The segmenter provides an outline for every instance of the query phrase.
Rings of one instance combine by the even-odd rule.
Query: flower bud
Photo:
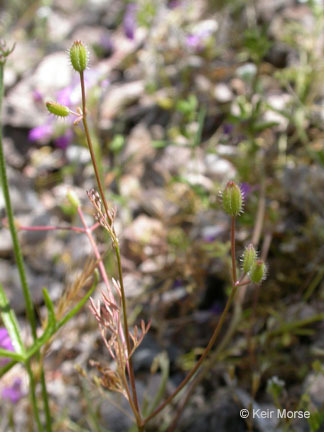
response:
[[[252,266],[250,273],[250,278],[251,282],[258,284],[259,283],[266,278],[266,267],[265,263],[261,260],[256,260]]]
[[[86,48],[84,44],[80,41],[75,41],[70,49],[69,53],[70,57],[71,63],[75,71],[79,72],[83,72],[87,67],[88,63],[88,53]]]
[[[70,113],[70,111],[68,107],[60,104],[54,101],[48,101],[47,103],[46,101],[46,106],[49,112],[59,117],[67,117]]]
[[[72,206],[73,207],[76,209],[81,206],[79,199],[74,191],[70,189],[67,193],[67,198]]]
[[[232,216],[238,216],[242,212],[243,206],[243,195],[239,186],[233,181],[229,181],[226,186],[222,196],[223,205],[225,212]]]
[[[250,270],[255,262],[257,257],[257,255],[256,251],[252,243],[246,247],[242,257],[242,269],[245,275],[246,274],[250,271]]]

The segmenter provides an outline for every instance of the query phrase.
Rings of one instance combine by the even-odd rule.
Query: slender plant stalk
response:
[[[82,120],[88,145],[91,157],[100,194],[105,210],[108,222],[112,225],[112,221],[108,209],[108,207],[101,181],[93,147],[92,141],[91,139],[87,122],[86,99],[85,91],[84,76],[83,71],[80,72],[80,76],[82,99]],[[123,317],[124,331],[128,354],[131,354],[131,345],[129,335],[125,292],[124,287],[122,269],[120,251],[118,241],[114,241],[114,246],[117,262],[122,301]],[[129,377],[133,395],[134,402],[138,415],[136,418],[140,420],[140,421],[137,420],[139,431],[141,431],[141,419],[136,389],[134,372],[131,357],[129,357],[128,362]]]
[[[235,224],[234,217],[232,217],[231,230],[231,247],[232,269],[232,280],[235,281],[235,286],[244,288],[238,292],[240,295],[236,296],[234,314],[229,326],[222,341],[208,361],[201,373],[191,384],[184,399],[178,408],[175,416],[167,432],[172,432],[174,431],[183,411],[195,389],[207,374],[214,363],[219,354],[225,347],[228,344],[236,330],[237,326],[240,321],[242,310],[242,304],[244,297],[246,285],[247,285],[251,282],[245,279],[246,275],[244,272],[237,281],[236,274],[235,243]],[[263,178],[256,220],[256,222],[252,236],[252,243],[257,246],[261,235],[263,224],[265,209],[265,183]],[[265,261],[266,257],[266,253],[262,257]]]
[[[231,248],[232,268],[232,279],[233,285],[235,285],[237,281],[236,270],[236,266],[235,239],[235,216],[232,216],[231,225]]]
[[[235,297],[237,291],[241,283],[238,283],[236,270],[235,243],[235,216],[232,216],[231,227],[231,253],[232,267],[231,271],[232,285],[231,293],[228,299],[211,339],[204,352],[197,363],[171,396],[156,410],[148,417],[145,420],[145,422],[156,415],[161,410],[166,406],[185,385],[199,368],[202,363],[207,356],[210,350],[214,344],[221,329],[229,309]],[[174,419],[167,432],[173,432],[180,417],[195,388],[201,380],[205,373],[203,373],[195,378],[191,384],[186,395],[186,396],[178,409]]]
[[[28,360],[25,365],[29,377],[30,397],[33,410],[35,419],[38,429],[39,432],[44,432],[44,429],[41,422],[40,417],[37,401],[36,392],[36,387],[35,378],[31,368],[30,363]]]
[[[48,432],[52,432],[52,425],[50,408],[48,395],[46,383],[45,373],[43,363],[43,359],[40,354],[40,352],[38,352],[37,357],[39,359],[40,367],[40,379],[41,383],[42,397],[44,405],[45,414],[46,426],[46,431]]]
[[[31,329],[33,340],[36,341],[37,335],[36,317],[29,286],[27,281],[23,257],[17,234],[9,190],[2,139],[2,116],[0,115],[0,176],[2,189],[4,197],[10,231],[13,244],[14,253],[19,274],[25,303],[27,316]],[[51,421],[45,377],[43,366],[41,364],[41,382],[42,392],[45,408],[47,431],[51,432]],[[33,385],[33,391],[31,394],[32,398],[31,398],[34,410],[35,416],[39,431],[43,430],[39,419],[35,388],[34,377],[31,368],[26,364],[27,369],[29,368],[30,383]],[[3,82],[4,72],[4,62],[0,62],[0,112],[1,113],[4,88]],[[38,360],[41,358],[39,352],[37,355]]]
[[[223,325],[238,288],[237,286],[234,286],[227,301],[224,309],[217,324],[217,325],[209,342],[203,353],[195,365],[188,374],[185,378],[171,395],[154,411],[149,416],[144,419],[144,424],[154,417],[167,406],[182,389],[190,380],[192,378],[208,355],[215,342],[220,331]]]
[[[14,253],[22,287],[24,298],[25,300],[27,317],[31,327],[32,335],[35,341],[37,337],[36,332],[36,320],[34,308],[29,287],[27,281],[25,270],[23,257],[20,246],[15,225],[13,211],[10,197],[8,181],[7,177],[5,160],[2,139],[2,117],[1,115],[0,124],[0,171],[1,185],[4,197],[10,231],[13,244]],[[0,113],[1,113],[3,94],[3,86],[4,64],[0,63]]]

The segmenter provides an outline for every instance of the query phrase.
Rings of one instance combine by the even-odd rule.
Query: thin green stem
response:
[[[11,236],[13,244],[15,258],[20,278],[23,294],[25,301],[27,317],[30,325],[34,342],[37,340],[36,323],[36,317],[29,286],[27,280],[25,270],[24,261],[17,234],[9,190],[4,153],[3,151],[2,134],[2,122],[0,119],[0,176],[2,189],[4,197]],[[42,366],[41,370],[42,382],[41,382],[43,398],[45,406],[45,410],[47,427],[47,431],[51,432],[51,421],[50,417],[47,392],[44,371]],[[0,112],[1,112],[4,88],[3,83],[4,67],[4,63],[0,63]],[[34,411],[38,416],[38,411],[37,402],[34,394],[31,395],[35,399],[31,401],[36,407]],[[30,381],[34,383],[34,378],[32,375],[32,371],[29,366]],[[36,419],[37,423],[40,425],[39,415]],[[38,359],[40,358],[38,353]],[[38,430],[44,430],[42,428]],[[26,366],[28,370],[27,363]]]
[[[131,347],[129,337],[129,333],[127,316],[126,311],[126,299],[124,287],[122,269],[120,252],[118,244],[115,247],[117,262],[119,277],[121,292],[122,303],[123,315],[124,326],[127,349],[129,357],[129,369],[130,381],[135,405],[137,410],[139,411],[139,408],[135,383],[134,369],[133,368],[132,359],[130,355],[131,351]]]
[[[38,430],[38,432],[44,432],[43,426],[42,426],[37,402],[36,391],[36,385],[35,380],[30,364],[30,362],[26,362],[25,364],[27,372],[29,376],[29,380],[30,398]]]
[[[144,420],[144,424],[160,412],[165,406],[169,404],[172,400],[190,380],[199,368],[209,353],[214,344],[221,329],[222,328],[230,307],[234,299],[240,283],[237,283],[236,263],[235,252],[235,218],[233,215],[231,223],[231,247],[232,269],[232,289],[220,318],[209,342],[199,360],[186,377],[168,399],[149,416]],[[192,383],[183,402],[179,408],[175,417],[168,431],[171,432],[174,430],[184,408],[196,386],[200,381],[199,377],[192,382]]]
[[[88,145],[94,170],[97,183],[109,225],[113,222],[109,213],[108,207],[100,177],[99,171],[97,165],[95,154],[87,122],[86,98],[83,72],[80,72],[80,76],[82,100],[82,120]],[[121,260],[120,252],[117,239],[115,237],[113,240],[117,261],[122,301],[123,317],[124,331],[128,354],[130,355],[131,351],[131,346],[129,334],[126,303],[126,299],[123,280]],[[129,375],[133,396],[135,406],[138,413],[137,420],[137,424],[140,431],[141,426],[140,421],[141,421],[136,389],[134,373],[132,362],[132,359],[129,357],[128,365]]]
[[[14,217],[12,207],[9,191],[9,187],[7,178],[5,161],[3,149],[2,136],[2,116],[0,122],[0,177],[2,189],[4,197],[7,214],[12,241],[13,243],[14,253],[19,274],[26,306],[26,311],[29,323],[30,323],[33,338],[35,341],[37,337],[36,330],[36,320],[34,308],[26,276],[23,257],[18,239],[17,233],[14,221]],[[3,93],[3,84],[4,64],[0,62],[0,112],[1,112]]]
[[[236,259],[235,254],[236,256],[235,249],[235,216],[232,216],[231,225],[231,248],[232,268],[232,278],[233,286],[235,285],[237,281],[236,266]]]
[[[203,362],[208,355],[216,340],[220,331],[223,326],[224,322],[234,298],[238,287],[234,286],[227,301],[224,309],[219,320],[211,338],[208,344],[203,353],[195,365],[176,389],[156,410],[143,420],[145,424],[154,417],[167,406],[182,389],[190,380],[200,367]]]
[[[45,373],[43,364],[43,360],[38,352],[38,357],[40,361],[40,365],[41,371],[40,370],[41,376],[41,381],[42,397],[44,405],[46,424],[46,431],[48,432],[52,432],[52,427],[51,414],[50,410],[49,401],[46,383]]]

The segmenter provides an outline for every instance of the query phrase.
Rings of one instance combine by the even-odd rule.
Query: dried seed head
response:
[[[262,282],[266,277],[266,267],[265,263],[261,260],[256,260],[252,266],[251,270],[250,271],[250,278],[252,282],[257,284]]]
[[[71,63],[75,71],[79,72],[83,72],[87,67],[88,63],[88,53],[86,48],[84,44],[80,41],[75,41],[69,51],[69,52]]]
[[[225,212],[232,216],[238,216],[242,212],[243,208],[243,195],[241,190],[239,186],[233,181],[229,181],[226,186],[222,196],[223,205]]]
[[[46,106],[49,112],[59,117],[67,117],[70,113],[70,112],[69,108],[54,101],[48,101],[47,103],[46,101]]]
[[[246,247],[242,257],[242,269],[245,275],[246,274],[251,270],[251,269],[255,261],[256,261],[257,255],[256,251],[252,243]]]

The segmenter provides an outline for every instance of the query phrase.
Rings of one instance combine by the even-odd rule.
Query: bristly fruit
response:
[[[266,277],[266,267],[265,263],[261,260],[256,260],[252,266],[250,273],[250,281],[257,284],[262,282]]]
[[[48,101],[47,103],[46,101],[46,106],[49,112],[59,117],[67,117],[70,113],[70,112],[69,108],[54,101]]]
[[[252,243],[250,243],[245,249],[245,250],[242,257],[242,269],[244,274],[247,274],[251,269],[256,260],[257,256],[257,253]]]
[[[84,71],[87,67],[88,63],[88,53],[86,48],[84,44],[80,41],[75,41],[70,49],[69,53],[71,62],[72,65],[75,70],[76,71],[80,73]]]
[[[242,212],[243,208],[243,195],[241,190],[239,186],[233,181],[229,181],[226,186],[222,196],[223,205],[225,212],[232,216],[238,216]]]

